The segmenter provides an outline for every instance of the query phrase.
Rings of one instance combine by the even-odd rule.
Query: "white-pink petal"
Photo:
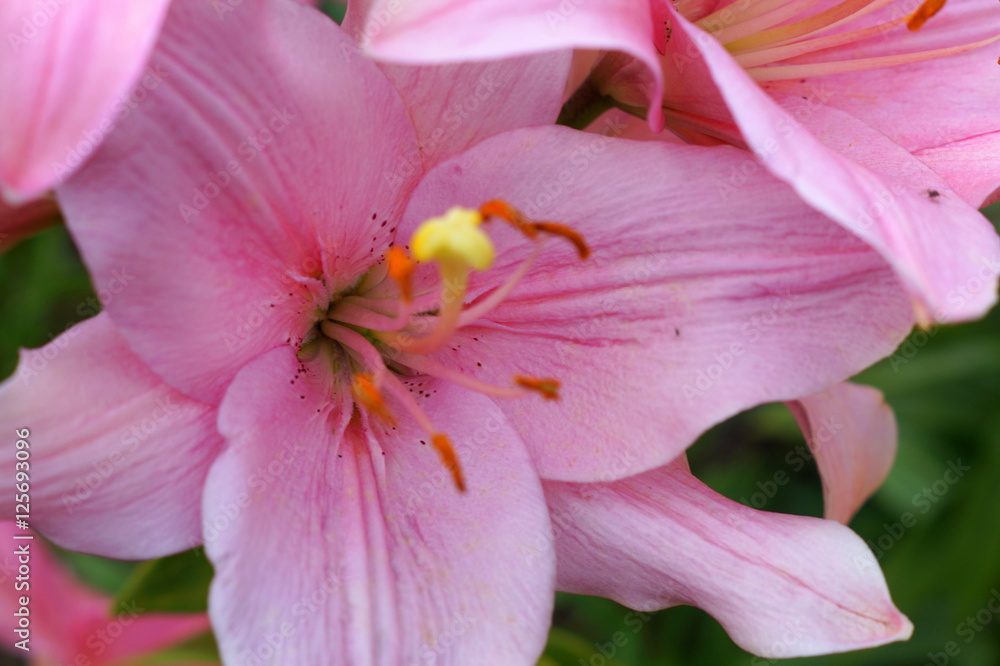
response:
[[[161,82],[156,72],[143,72],[171,0],[45,0],[6,0],[0,4],[0,30],[5,42],[0,59],[0,123],[0,188],[23,199],[37,196],[66,178],[88,158],[107,135],[113,132],[121,119],[131,113]]]
[[[11,645],[22,638],[16,632],[24,598],[28,599],[29,627],[27,644],[33,664],[86,664],[90,666],[121,664],[121,660],[150,654],[209,631],[208,617],[202,613],[166,614],[151,612],[132,601],[113,605],[108,597],[76,580],[70,570],[59,561],[47,543],[35,531],[19,529],[12,520],[0,523],[0,538],[12,547],[0,557],[0,571],[7,584],[0,586],[0,611],[4,619],[3,629],[10,640],[4,643],[3,650],[22,655],[27,654]],[[25,551],[30,571],[29,580],[16,581]],[[30,587],[14,586],[28,581]]]
[[[0,386],[0,425],[6,432],[28,429],[31,525],[60,545],[75,550],[124,559],[156,558],[200,544],[200,496],[206,474],[222,442],[215,428],[215,408],[186,397],[163,383],[130,349],[104,313],[69,330],[44,347],[23,352],[17,371]],[[15,447],[3,447],[2,463],[14,472]],[[14,493],[7,493],[2,502],[4,515],[14,516]]]
[[[650,611],[681,604],[698,606],[715,617],[739,646],[762,657],[787,658],[853,650],[908,639],[913,626],[893,605],[876,559],[860,538],[847,528],[832,521],[758,511],[726,499],[694,478],[681,460],[665,467],[611,484],[574,484],[546,482],[545,487],[554,526],[559,590],[605,596],[637,610]]]
[[[134,276],[128,287],[105,305],[134,351],[171,385],[201,400],[216,403],[239,368],[263,352],[301,338],[333,294],[345,288],[380,257],[393,231],[404,197],[423,169],[405,158],[417,153],[414,130],[396,91],[377,66],[353,55],[354,43],[337,25],[311,7],[280,0],[246,0],[237,7],[200,0],[175,0],[153,59],[171,76],[143,105],[142,113],[128,117],[84,170],[59,190],[60,201],[85,260],[97,283],[105,283],[119,270]],[[220,17],[215,12],[219,6],[230,9]]]
[[[459,493],[423,432],[402,414],[395,426],[368,424],[353,410],[347,390],[314,374],[314,365],[302,366],[292,349],[275,349],[248,365],[234,380],[220,409],[220,427],[229,444],[209,475],[205,498],[205,547],[216,568],[210,611],[224,660],[234,664],[384,666],[425,663],[445,665],[533,666],[545,644],[554,595],[554,560],[551,552],[530,557],[530,546],[550,533],[542,488],[519,439],[490,401],[448,385],[426,385],[431,396],[421,401],[436,425],[452,437],[466,474],[467,492]]]
[[[648,0],[591,0],[575,3],[562,0],[424,0],[405,2],[390,0],[363,2],[353,23],[361,26],[359,40],[363,48],[380,60],[411,64],[432,64],[501,59],[524,54],[578,48],[623,51],[644,62],[646,71],[640,75],[642,86],[651,99],[660,99],[663,89],[654,43],[662,43],[662,25],[656,25]],[[650,121],[662,128],[662,115],[657,106],[650,108]]]
[[[755,83],[720,44],[671,9],[673,27],[671,51],[696,54],[697,58],[680,59],[665,58],[667,86],[704,79],[704,86],[677,107],[689,112],[735,121],[748,145],[773,174],[792,185],[803,199],[870,244],[892,265],[912,299],[917,317],[925,323],[954,321],[979,317],[996,302],[997,273],[1000,269],[1000,240],[990,224],[976,210],[956,197],[943,214],[940,203],[926,196],[938,177],[915,158],[905,159],[906,151],[869,127],[819,102],[788,98],[782,108]],[[961,298],[955,295],[985,267],[990,274],[985,288]]]
[[[433,169],[415,190],[399,232],[405,239],[420,222],[453,205],[474,207],[499,196],[535,219],[554,220],[579,230],[591,247],[591,258],[581,261],[570,243],[552,238],[525,279],[496,310],[461,330],[438,360],[502,387],[518,373],[561,380],[560,401],[544,401],[535,396],[498,403],[524,437],[543,478],[576,481],[612,480],[660,466],[676,457],[705,429],[752,405],[804,396],[845,379],[893,350],[913,324],[909,304],[887,264],[870,247],[802,202],[788,186],[773,177],[739,149],[621,140],[560,128],[535,128],[502,134]],[[494,224],[498,260],[490,271],[473,277],[472,303],[502,282],[530,254],[532,244],[520,235]],[[726,185],[747,163],[754,167],[738,189]],[[657,174],[657,187],[650,187],[649,174]]]
[[[843,383],[788,404],[798,423],[816,461],[822,479],[824,494],[825,518],[846,524],[865,501],[877,490],[889,473],[897,451],[897,431],[895,419],[881,392],[873,388],[849,383]]]

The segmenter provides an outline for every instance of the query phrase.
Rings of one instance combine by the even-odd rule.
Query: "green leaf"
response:
[[[123,603],[133,603],[147,611],[164,612],[203,612],[207,610],[208,589],[213,575],[213,570],[201,547],[172,556],[145,562],[139,565],[117,595],[112,606],[116,608]]]
[[[153,655],[142,661],[148,666],[173,666],[177,664],[193,664],[197,663],[216,664],[222,663],[214,636],[210,633],[206,633],[189,640],[179,645]]]
[[[613,655],[617,648],[612,642],[608,651],[612,658],[608,658],[600,649],[598,645],[592,644],[585,639],[571,632],[554,626],[550,632],[547,646],[544,654],[537,666],[577,666],[581,664],[588,665],[592,663],[598,663],[602,666],[625,666],[621,662],[614,659]]]

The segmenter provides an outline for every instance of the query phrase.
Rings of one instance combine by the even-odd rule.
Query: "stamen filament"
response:
[[[773,47],[750,51],[735,55],[734,59],[744,68],[749,68],[780,61],[858,41],[882,34],[906,21],[906,17],[900,16],[886,22],[866,28],[792,43]]]
[[[796,65],[776,65],[746,69],[747,73],[758,82],[794,79],[896,66],[925,61],[970,51],[992,43],[1000,39],[1000,35],[978,42],[928,51],[852,60]]]
[[[371,330],[386,331],[400,330],[406,326],[409,320],[409,308],[405,306],[401,307],[396,317],[391,317],[354,304],[342,298],[327,314],[329,320]]]
[[[526,275],[541,252],[545,241],[539,240],[529,257],[515,270],[501,286],[491,292],[482,300],[465,309],[461,315],[458,325],[460,327],[475,321],[485,316],[505,300],[517,285]]]
[[[842,24],[859,18],[896,0],[846,0],[824,11],[794,23],[776,27],[730,42],[723,42],[729,51],[735,53],[771,45],[777,45],[836,27]]]
[[[388,370],[378,350],[365,337],[349,328],[330,322],[323,322],[322,327],[324,334],[336,341],[340,342],[347,351],[368,366],[372,374],[358,373],[354,374],[354,383],[355,397],[360,397],[359,402],[379,416],[387,415],[391,423],[392,418],[378,389],[382,387],[410,413],[419,426],[430,438],[442,461],[451,473],[456,487],[463,493],[466,488],[464,478],[457,456],[447,436],[437,431],[429,418],[400,380]]]
[[[464,300],[468,284],[469,266],[446,258],[438,261],[442,285],[442,295],[436,328],[426,337],[416,338],[396,332],[381,332],[377,334],[380,339],[399,350],[419,354],[430,354],[444,348],[458,327],[464,305]]]
[[[817,4],[819,0],[798,0],[790,3],[774,2],[767,12],[758,13],[750,18],[736,22],[713,32],[713,36],[721,43],[726,44],[763,32],[775,26]],[[710,31],[709,16],[698,22],[699,26]]]
[[[512,387],[501,387],[477,379],[424,356],[419,356],[403,353],[397,358],[398,362],[421,373],[451,382],[477,392],[494,397],[503,398],[518,398],[528,395],[528,391],[522,388]]]
[[[437,451],[442,461],[451,473],[455,484],[460,492],[465,492],[466,486],[458,457],[452,446],[449,438],[436,430],[424,411],[403,384],[395,375],[388,373],[384,378],[384,385],[386,389],[414,418],[417,423],[431,439],[432,444]]]
[[[744,3],[742,8],[731,5],[727,5],[709,14],[694,23],[699,27],[710,32],[712,24],[725,23],[732,25],[744,23],[752,19],[788,5],[787,0],[759,0],[753,3]],[[688,15],[678,4],[678,11],[683,15]],[[807,7],[810,0],[805,0]]]
[[[320,326],[324,335],[341,344],[343,348],[359,357],[362,362],[374,376],[376,387],[380,384],[384,376],[389,374],[381,353],[369,340],[359,333],[348,327],[331,321],[323,321]]]

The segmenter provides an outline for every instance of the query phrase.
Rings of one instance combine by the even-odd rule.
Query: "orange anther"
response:
[[[558,380],[551,378],[537,378],[529,376],[520,375],[516,375],[514,379],[515,383],[522,387],[539,392],[547,400],[555,400],[559,399],[559,391],[561,384]]]
[[[409,303],[412,299],[411,278],[416,266],[415,262],[410,258],[402,247],[398,246],[391,246],[386,253],[388,275],[397,285],[399,289],[401,297],[404,303]]]
[[[370,412],[389,423],[394,425],[395,421],[381,393],[375,384],[373,376],[365,373],[355,373],[352,382],[352,392],[357,402]]]
[[[455,485],[460,492],[466,492],[466,487],[464,478],[457,455],[447,435],[436,433],[431,436],[432,444],[440,456],[442,461],[447,469],[451,472]]]
[[[927,0],[907,19],[907,26],[909,30],[914,31],[918,30],[932,17],[944,7],[946,0]]]
[[[570,241],[576,248],[581,259],[586,259],[590,254],[590,250],[582,235],[574,229],[566,225],[554,222],[543,222],[532,223],[537,230],[550,234],[562,237]]]
[[[532,239],[537,237],[537,229],[515,208],[503,200],[496,199],[485,202],[478,210],[485,220],[494,217],[499,218],[509,223],[524,235]]]
[[[570,241],[576,248],[581,259],[585,259],[590,255],[590,250],[580,233],[570,227],[561,223],[551,222],[534,222],[529,220],[515,208],[503,200],[495,199],[486,202],[479,209],[480,214],[486,219],[496,217],[505,220],[528,238],[533,239],[537,238],[539,232],[560,236]]]

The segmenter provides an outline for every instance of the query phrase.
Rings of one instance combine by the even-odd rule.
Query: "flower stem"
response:
[[[581,130],[586,128],[602,114],[615,105],[613,98],[601,93],[588,77],[564,104],[557,119],[556,124],[562,125]]]

